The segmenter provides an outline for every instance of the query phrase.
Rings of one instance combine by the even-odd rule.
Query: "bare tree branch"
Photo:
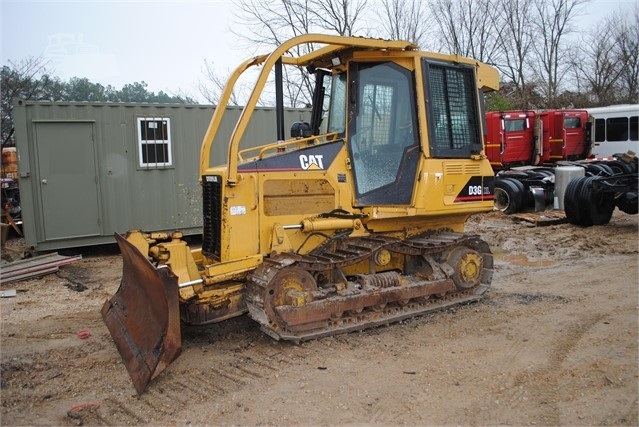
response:
[[[617,60],[623,64],[620,78],[621,88],[620,86],[621,93],[627,95],[619,97],[621,102],[635,103],[639,103],[639,5],[635,5],[632,13],[626,14],[622,9],[610,19],[615,23],[614,29],[615,49]]]
[[[512,83],[516,96],[520,101],[521,108],[528,108],[529,101],[526,88],[528,77],[526,70],[526,60],[532,48],[535,39],[535,35],[530,18],[532,9],[530,0],[498,0],[497,4],[499,17],[497,21],[502,30],[498,35],[498,43],[502,48],[500,60],[497,65],[505,81]]]
[[[593,30],[587,37],[585,43],[577,43],[575,58],[571,58],[576,76],[576,81],[580,89],[589,93],[592,97],[593,105],[607,105],[615,103],[616,93],[615,89],[624,67],[624,63],[618,59],[615,47],[615,29],[616,23],[614,19],[607,19]]]
[[[243,44],[255,54],[257,50],[268,51],[295,36],[315,32],[330,33],[349,36],[354,35],[365,11],[368,0],[282,0],[271,2],[263,2],[259,0],[235,0],[234,4],[237,10],[236,17],[241,24],[242,31],[234,31]],[[290,106],[298,107],[310,104],[312,97],[312,87],[311,76],[303,69],[292,70],[291,67],[284,67],[284,84],[285,98]],[[295,46],[294,55],[302,55],[312,50],[314,46]]]
[[[566,36],[573,31],[570,25],[578,15],[580,11],[580,6],[588,2],[590,0],[534,0],[534,9],[536,13],[533,19],[537,37],[533,46],[534,54],[529,63],[540,83],[541,94],[547,104],[538,107],[547,108],[554,108],[559,106],[556,101],[562,81],[568,72],[571,61],[563,59],[569,57],[566,47]]]
[[[474,58],[484,62],[497,62],[501,52],[501,48],[498,42],[501,29],[496,24],[496,0],[434,0],[433,11],[439,26],[442,43],[448,52]]]
[[[428,14],[428,3],[418,0],[381,0],[382,7],[378,15],[381,20],[382,28],[384,32],[383,36],[392,39],[406,40],[411,41],[425,48],[428,41],[428,36],[432,31],[434,20],[432,16]]]

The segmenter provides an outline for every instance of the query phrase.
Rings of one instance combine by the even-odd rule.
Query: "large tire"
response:
[[[593,225],[604,225],[609,223],[615,208],[614,193],[604,192],[597,192],[593,190],[591,192],[590,211],[590,215]]]
[[[510,214],[518,212],[521,209],[524,197],[524,185],[519,181],[512,178],[500,178],[495,181],[494,200],[494,206],[496,210],[500,210],[506,214]]]
[[[607,176],[612,176],[616,173],[615,172],[611,166],[606,162],[602,163],[599,163],[599,168],[603,170]]]
[[[639,198],[637,192],[629,192],[621,194],[616,200],[615,203],[618,208],[625,213],[633,215],[639,213]]]
[[[555,175],[553,171],[546,169],[541,169],[537,171],[537,174],[542,176],[542,178],[545,177],[554,177],[554,175]]]
[[[613,193],[595,190],[593,186],[594,177],[588,177],[584,179],[579,198],[579,207],[582,214],[582,226],[604,225],[610,222],[615,206],[614,195]]]
[[[626,174],[633,173],[634,169],[633,165],[622,160],[614,160],[607,162],[607,164],[615,173],[616,174]]]
[[[590,176],[589,178],[588,176],[581,179],[583,180],[578,196],[577,194],[578,203],[578,207],[580,214],[581,221],[580,225],[586,227],[592,226],[593,222],[590,215],[590,211],[589,207],[590,203],[592,180],[594,177]]]
[[[579,206],[579,199],[578,199],[584,179],[579,177],[577,178],[573,178],[567,185],[564,195],[564,209],[568,222],[575,225],[582,225],[581,220],[581,212]]]
[[[612,176],[614,173],[610,167],[603,164],[595,163],[591,163],[586,166],[585,170],[585,174],[587,177],[596,176]]]
[[[528,206],[534,206],[534,201],[532,193],[528,187],[528,186],[518,179],[512,178],[513,183],[517,188],[517,190],[520,195],[520,206],[518,211],[524,210]]]

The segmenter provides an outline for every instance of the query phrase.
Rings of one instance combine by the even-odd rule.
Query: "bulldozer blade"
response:
[[[104,303],[101,313],[132,380],[138,394],[142,394],[149,382],[167,367],[181,353],[181,339],[177,276],[171,272],[169,268],[155,268],[143,253],[116,232],[115,237],[123,257],[123,273],[120,287],[113,297]]]

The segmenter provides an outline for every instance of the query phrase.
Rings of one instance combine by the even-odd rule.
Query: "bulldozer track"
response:
[[[477,300],[489,289],[493,270],[493,258],[488,245],[477,236],[450,232],[439,232],[403,240],[385,236],[374,236],[345,239],[334,247],[325,246],[305,255],[285,253],[272,256],[253,272],[247,285],[247,304],[250,316],[259,323],[263,331],[274,338],[297,342],[384,325],[463,303]],[[277,305],[276,296],[282,293],[282,281],[298,280],[302,283],[310,282],[313,278],[340,275],[346,279],[341,269],[369,260],[372,265],[374,256],[384,250],[399,256],[422,258],[432,271],[428,278],[418,274],[404,274],[394,271],[384,271],[358,275],[359,286],[351,289],[353,277],[349,278],[347,288],[341,289],[333,283],[309,287],[299,294],[304,294],[303,303]],[[459,273],[446,260],[446,255],[457,249],[478,254],[481,260],[476,283],[466,288],[454,282]]]

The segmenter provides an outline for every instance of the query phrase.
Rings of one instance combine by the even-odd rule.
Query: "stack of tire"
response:
[[[595,225],[604,225],[610,222],[615,207],[628,214],[637,214],[639,210],[639,201],[637,192],[638,180],[637,158],[635,156],[632,161],[616,160],[592,164],[590,173],[585,176],[571,180],[566,188],[564,198],[564,207],[567,220],[572,224],[587,227]],[[593,170],[599,170],[598,174],[594,174]]]
[[[507,214],[511,214],[519,212],[534,204],[534,197],[531,188],[540,188],[544,190],[546,203],[552,203],[554,184],[554,174],[550,168],[534,168],[536,169],[516,170],[509,170],[500,172],[495,178],[494,201],[494,208]]]

